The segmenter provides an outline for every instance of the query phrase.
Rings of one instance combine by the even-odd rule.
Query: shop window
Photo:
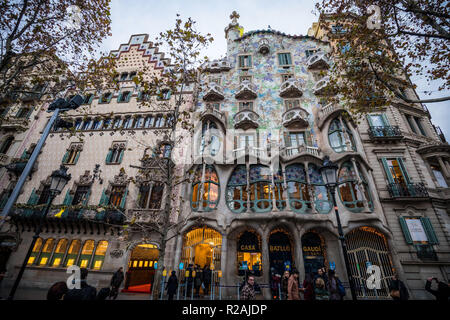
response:
[[[248,272],[246,271],[250,271],[256,276],[261,276],[262,272],[262,263],[261,244],[261,240],[259,236],[254,232],[250,231],[245,231],[238,236],[237,247],[237,257],[238,275],[243,276]]]
[[[89,268],[89,265],[94,251],[94,247],[95,245],[94,240],[86,240],[83,246],[80,257],[79,262],[79,267],[82,268]]]
[[[97,247],[95,251],[94,259],[93,264],[93,269],[96,270],[100,270],[103,264],[106,253],[108,246],[108,242],[104,240],[98,242]]]
[[[72,266],[70,265],[75,265],[76,261],[80,251],[81,245],[81,241],[77,239],[73,240],[72,240],[71,244],[70,244],[68,252],[66,257],[64,266],[67,267]]]
[[[216,208],[219,200],[219,195],[220,191],[219,180],[217,173],[214,166],[208,165],[202,165],[197,168],[192,186],[192,190],[191,205],[194,211],[208,211]]]
[[[56,248],[53,254],[52,260],[50,264],[50,266],[55,267],[59,267],[62,263],[62,261],[67,250],[68,244],[68,239],[60,239],[57,244],[56,247]]]
[[[35,243],[34,248],[33,246],[32,252],[28,260],[27,264],[30,265],[34,264],[36,260],[40,253],[43,242],[43,240],[42,238],[38,238]]]
[[[41,253],[39,257],[39,261],[38,265],[40,266],[44,266],[48,264],[49,260],[55,244],[55,239],[51,238],[50,238],[46,240]]]

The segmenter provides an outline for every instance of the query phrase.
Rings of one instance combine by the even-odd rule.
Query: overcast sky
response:
[[[191,0],[187,1],[177,0],[112,0],[111,8],[112,22],[112,36],[103,42],[103,50],[118,50],[120,44],[128,42],[130,35],[144,33],[149,34],[150,42],[161,32],[173,27],[177,12],[184,19],[190,17],[197,22],[197,29],[204,34],[211,33],[215,40],[210,47],[206,50],[205,54],[212,59],[224,56],[226,52],[226,44],[224,36],[224,29],[230,21],[229,15],[235,10],[240,14],[239,22],[244,28],[244,32],[261,29],[267,29],[269,25],[272,29],[289,34],[299,34],[306,35],[308,29],[318,18],[313,12],[315,0],[285,0],[281,1],[265,0],[230,0],[226,1],[210,0]],[[440,126],[446,137],[450,142],[450,101],[426,104],[432,116],[432,121],[436,126]],[[428,86],[425,81],[413,78],[412,81],[418,85],[417,91],[419,95],[423,95],[423,91],[437,90],[438,85]],[[445,95],[441,93],[433,93],[434,97]]]

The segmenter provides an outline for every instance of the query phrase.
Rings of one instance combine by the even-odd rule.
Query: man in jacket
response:
[[[440,281],[439,282],[437,278],[428,278],[425,286],[425,290],[435,296],[437,301],[448,301],[450,294],[450,289],[449,285],[445,283]],[[433,280],[437,282],[438,286],[437,290],[431,289],[431,285]]]
[[[203,283],[205,288],[204,291],[204,295],[208,295],[209,293],[209,289],[211,282],[211,280],[212,276],[211,271],[208,265],[205,265],[203,269]]]
[[[124,279],[124,276],[123,269],[121,266],[113,275],[113,276],[110,283],[111,287],[110,298],[115,300],[117,298],[120,286]]]
[[[76,289],[76,288],[69,290],[64,296],[64,300],[95,300],[96,298],[97,292],[96,288],[93,287],[87,284],[86,279],[88,274],[88,270],[85,268],[81,268],[80,271],[80,279],[81,277],[80,285],[81,289]]]
[[[254,284],[254,276],[250,275],[248,278],[247,282],[242,289],[241,296],[241,300],[255,300],[256,294],[255,295]]]

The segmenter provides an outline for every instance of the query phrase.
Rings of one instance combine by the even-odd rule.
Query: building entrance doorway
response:
[[[156,264],[159,256],[159,251],[156,245],[152,244],[139,244],[132,250],[126,275],[124,292],[137,292],[150,293],[152,289],[152,286],[155,274],[155,262]]]
[[[302,249],[304,262],[305,274],[310,273],[317,274],[317,270],[327,265],[326,261],[325,246],[323,238],[315,231],[309,231],[302,236]]]
[[[199,227],[201,228],[196,228],[190,231],[185,234],[183,243],[182,260],[183,264],[187,267],[191,264],[194,266],[197,265],[202,269],[206,266],[216,270],[220,269],[222,236],[216,231],[207,227]]]
[[[270,268],[271,272],[273,271],[277,274],[282,275],[285,270],[291,270],[295,267],[295,263],[293,257],[293,244],[290,235],[285,230],[281,229],[276,229],[271,232],[269,239],[269,252]]]

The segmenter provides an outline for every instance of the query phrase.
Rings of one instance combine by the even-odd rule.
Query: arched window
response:
[[[68,245],[68,239],[60,239],[57,244],[56,247],[55,251],[53,255],[52,260],[50,264],[53,267],[58,267],[61,265],[63,257],[66,252]]]
[[[250,206],[253,212],[267,212],[272,210],[272,179],[271,175],[270,168],[265,166],[259,165],[251,165],[249,179],[250,177]]]
[[[275,193],[276,207],[280,210],[284,210],[286,207],[286,198],[284,184],[284,180],[282,172],[280,167],[277,173],[274,174],[274,188]]]
[[[332,206],[331,199],[326,186],[323,180],[323,178],[319,171],[317,166],[313,164],[309,164],[308,169],[308,174],[310,181],[311,187],[314,192],[314,205],[316,210],[320,213],[327,213],[331,210]]]
[[[238,165],[234,170],[228,182],[226,193],[226,201],[228,206],[230,210],[236,213],[240,213],[246,211],[247,207],[248,192],[247,187],[247,171],[245,165]]]
[[[75,264],[81,247],[81,241],[77,239],[73,240],[72,239],[66,258],[65,263],[65,267],[68,267]]]
[[[354,139],[350,129],[349,128],[346,123],[342,118],[335,118],[331,123],[328,132],[329,142],[331,146],[335,152],[339,153],[347,151],[350,151],[347,146],[347,140],[349,141],[351,150],[357,151],[356,150]]]
[[[11,146],[14,140],[14,137],[10,136],[2,143],[0,150],[0,154],[6,154]]]
[[[218,131],[217,123],[210,121],[202,124],[202,131],[200,147],[200,152],[203,156],[205,154],[209,154],[214,157],[218,152],[220,148],[220,142],[219,137],[214,133]]]
[[[94,257],[93,268],[95,270],[100,270],[103,264],[103,263],[106,253],[108,246],[108,242],[104,240],[98,242]]]
[[[209,211],[216,208],[219,200],[219,181],[217,173],[212,165],[204,165],[198,167],[196,171],[193,183],[192,195],[191,200],[191,205],[194,211]],[[203,167],[204,169],[204,177],[203,174]]]
[[[27,264],[30,265],[34,263],[39,254],[40,253],[43,241],[43,239],[42,238],[38,238],[36,241],[29,259],[28,260]]]
[[[373,203],[371,198],[367,181],[362,173],[361,168],[359,164],[357,164],[358,170],[361,179],[362,187],[358,182],[358,177],[352,162],[348,161],[343,163],[339,172],[338,180],[340,184],[339,185],[339,191],[340,197],[344,205],[350,210],[356,212],[361,212],[364,208],[364,199],[367,200],[369,209],[373,211]]]
[[[295,212],[303,213],[311,211],[311,198],[309,192],[309,188],[307,184],[306,175],[304,165],[300,164],[294,164],[287,166],[285,171],[286,175],[286,179],[288,188],[288,193],[290,208]]]
[[[89,264],[91,260],[92,255],[94,250],[94,244],[95,246],[94,240],[86,240],[84,244],[82,249],[80,258],[79,265],[82,268],[89,268]]]
[[[48,261],[49,260],[55,244],[55,239],[51,238],[50,238],[46,240],[39,258],[39,263],[37,263],[41,266],[43,266],[47,265]]]

